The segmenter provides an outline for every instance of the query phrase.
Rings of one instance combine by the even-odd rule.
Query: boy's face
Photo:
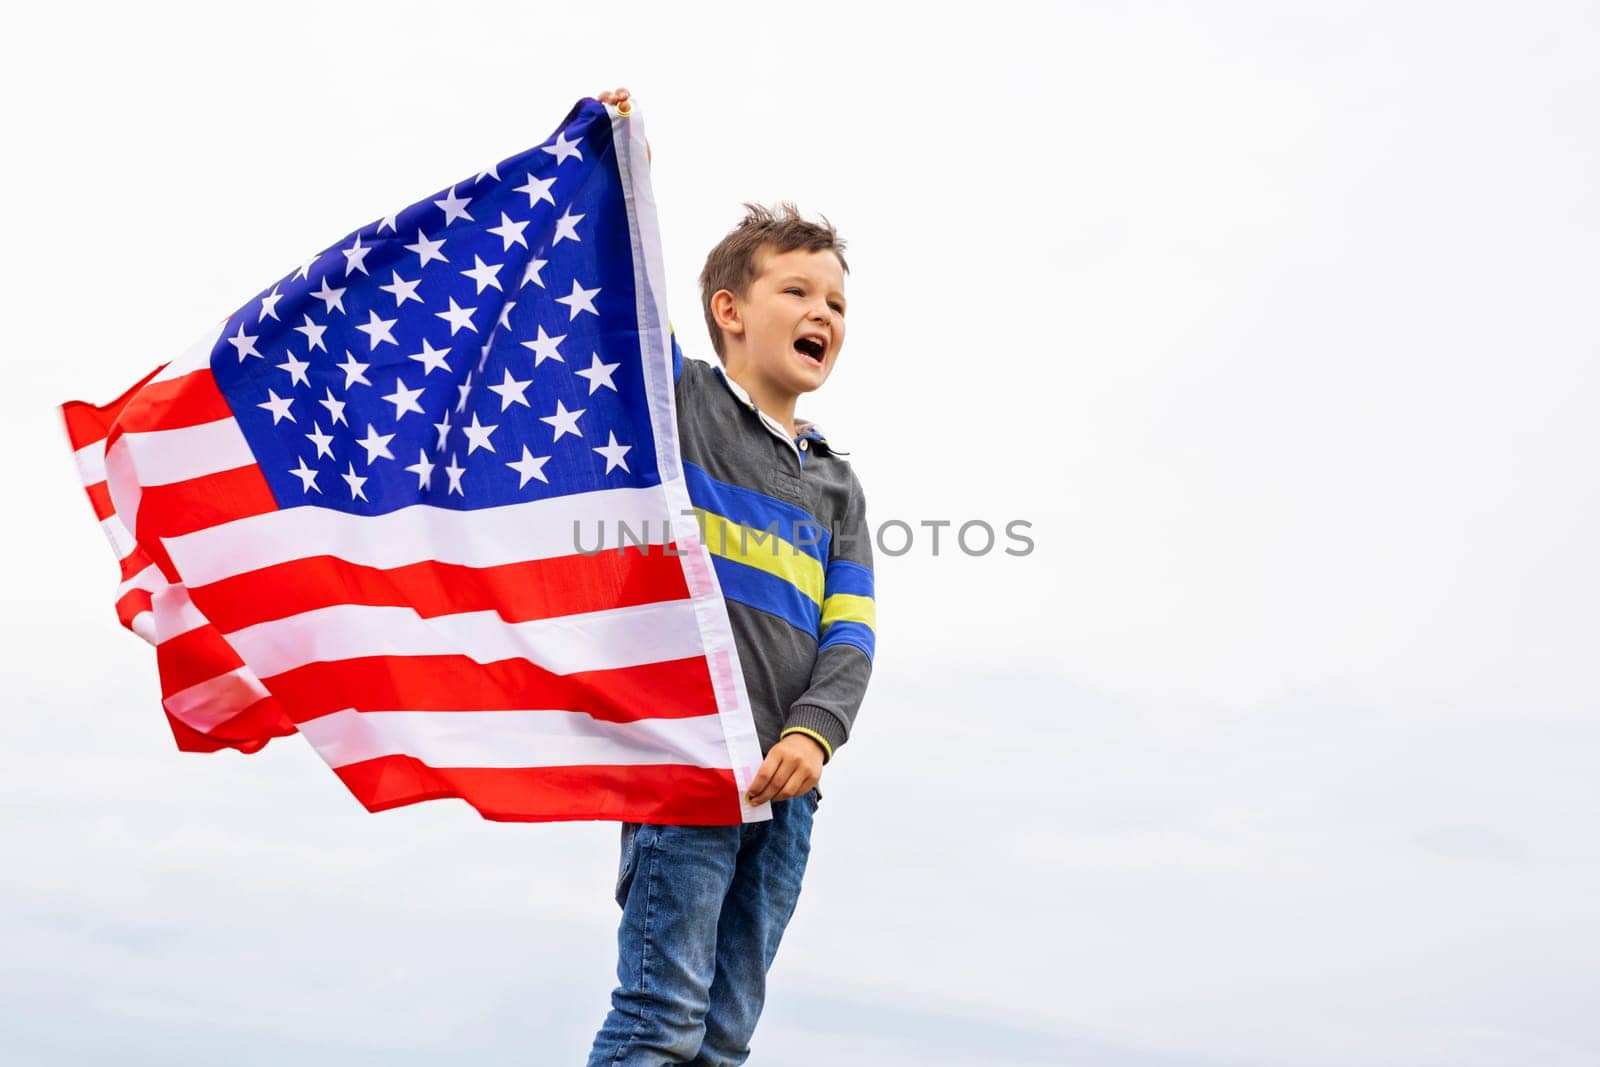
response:
[[[734,298],[741,326],[738,337],[726,346],[730,371],[747,373],[783,395],[795,396],[819,388],[829,376],[845,337],[844,271],[836,254],[831,251],[810,252],[802,249],[780,253],[765,248],[758,252],[758,273],[743,299]]]

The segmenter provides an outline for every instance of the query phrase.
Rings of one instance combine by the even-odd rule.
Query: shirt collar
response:
[[[722,365],[718,363],[711,366],[714,371],[740,402],[750,410],[756,412],[762,419],[781,433],[785,432],[782,426],[772,417],[759,409],[743,386],[728,375]],[[797,432],[794,440],[806,439],[826,447],[831,452],[840,452],[828,440],[819,427],[809,420],[796,416],[794,421]]]

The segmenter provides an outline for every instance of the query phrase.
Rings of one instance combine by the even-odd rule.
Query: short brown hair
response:
[[[723,334],[712,313],[711,302],[715,292],[726,289],[742,298],[757,275],[757,257],[762,248],[769,247],[779,254],[804,248],[808,252],[833,251],[846,274],[850,270],[843,254],[845,243],[825,216],[817,223],[804,219],[794,204],[785,201],[774,208],[745,203],[746,217],[709,252],[699,280],[704,315],[714,348],[720,360],[725,358]]]

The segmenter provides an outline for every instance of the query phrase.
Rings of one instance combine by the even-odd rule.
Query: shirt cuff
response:
[[[837,749],[844,744],[847,738],[843,725],[838,718],[826,709],[816,705],[796,704],[791,709],[782,733],[803,732],[819,741],[825,749],[825,764],[830,761]]]

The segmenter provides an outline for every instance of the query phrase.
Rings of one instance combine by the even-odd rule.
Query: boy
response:
[[[788,204],[775,211],[748,205],[746,218],[710,252],[700,279],[704,315],[721,366],[674,357],[678,423],[691,500],[699,511],[728,608],[765,761],[748,788],[750,803],[772,802],[772,820],[733,826],[623,824],[616,898],[620,907],[618,987],[587,1062],[597,1065],[743,1065],[764,1000],[766,975],[796,903],[806,865],[822,767],[847,739],[869,679],[874,644],[872,563],[862,490],[850,467],[815,425],[794,416],[797,397],[820,387],[831,372],[845,337],[844,247],[831,225],[806,222]],[[602,102],[624,105],[628,91],[599,94]]]

